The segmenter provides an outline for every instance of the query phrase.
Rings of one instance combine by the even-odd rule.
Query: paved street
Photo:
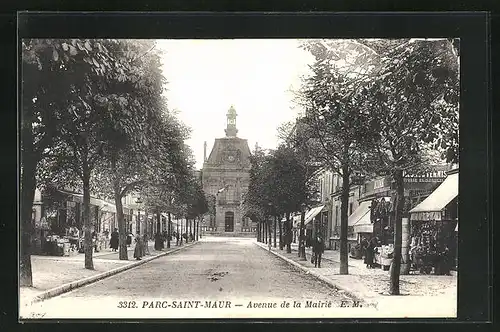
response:
[[[31,317],[59,318],[72,317],[114,317],[118,318],[151,317],[191,317],[191,315],[211,317],[226,317],[240,313],[246,317],[256,314],[260,316],[273,315],[272,310],[262,311],[262,306],[268,306],[270,302],[276,302],[279,307],[274,309],[274,316],[280,311],[279,306],[286,299],[293,307],[293,302],[320,301],[337,308],[343,300],[351,300],[343,294],[292,266],[253,244],[254,239],[205,237],[200,243],[177,253],[154,260],[138,267],[76,290],[34,305],[31,309],[35,314]],[[189,310],[177,309],[180,301],[193,301],[189,304],[183,303],[182,306],[194,306]],[[221,304],[224,308],[207,308],[206,302]],[[261,307],[252,309],[248,308],[249,304]],[[125,306],[138,308],[119,308]]]

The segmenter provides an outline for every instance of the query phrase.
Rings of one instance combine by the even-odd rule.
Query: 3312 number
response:
[[[119,301],[118,308],[137,308],[136,302],[134,301]]]

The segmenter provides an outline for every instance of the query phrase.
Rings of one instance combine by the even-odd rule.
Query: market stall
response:
[[[374,259],[374,263],[380,266],[383,270],[388,271],[392,262],[393,258],[394,248],[393,244],[390,244],[386,245],[380,245],[382,246],[376,248],[375,251]]]
[[[456,242],[456,230],[458,226],[458,169],[449,172],[445,180],[429,196],[410,211],[410,221],[411,235],[410,256],[412,267],[422,273],[448,274],[454,263],[457,249]]]

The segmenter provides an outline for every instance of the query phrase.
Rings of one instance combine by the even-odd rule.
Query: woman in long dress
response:
[[[367,266],[367,268],[373,268],[374,266],[374,261],[375,249],[377,246],[377,242],[376,238],[372,238],[369,242],[368,246],[366,249],[365,259],[365,263]]]
[[[136,245],[135,243],[134,255],[133,257],[137,259],[135,260],[141,260],[141,257],[145,256],[144,255],[144,247],[143,240],[138,231],[135,240]]]

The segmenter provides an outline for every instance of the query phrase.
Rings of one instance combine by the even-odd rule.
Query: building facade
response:
[[[225,131],[226,137],[216,139],[212,149],[207,159],[205,152],[205,158],[202,171],[202,181],[203,189],[206,193],[215,197],[215,216],[208,217],[210,220],[205,220],[207,232],[214,234],[229,234],[254,233],[255,227],[250,219],[244,215],[242,205],[243,198],[248,189],[249,181],[249,173],[251,166],[249,158],[251,154],[247,140],[237,137],[237,132],[236,121],[237,113],[232,105],[226,114],[227,122]]]
[[[393,222],[392,213],[394,198],[394,185],[390,176],[381,176],[364,180],[360,182],[353,178],[354,184],[350,185],[348,212],[348,250],[358,243],[363,236],[369,238],[376,235],[385,243],[392,243],[393,237]],[[325,238],[329,249],[337,250],[340,245],[340,224],[342,179],[340,175],[328,170],[322,170],[317,174],[319,185],[319,190],[321,198],[321,204],[325,206],[316,218],[314,226],[319,223],[321,231]],[[405,185],[404,192],[406,200],[410,206],[415,206],[432,192],[445,178],[445,172],[448,166],[432,166],[433,170],[418,174],[404,173],[404,180]]]

